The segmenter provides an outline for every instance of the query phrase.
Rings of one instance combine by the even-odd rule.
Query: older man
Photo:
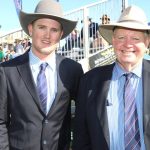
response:
[[[85,74],[81,80],[77,104],[74,135],[74,150],[145,150],[150,150],[150,94],[149,90],[150,80],[150,61],[142,59],[149,42],[149,37],[150,28],[147,24],[147,20],[144,12],[138,6],[130,6],[125,9],[116,23],[112,23],[100,26],[100,33],[109,43],[113,45],[115,53],[117,58],[115,63],[110,65],[96,68]]]

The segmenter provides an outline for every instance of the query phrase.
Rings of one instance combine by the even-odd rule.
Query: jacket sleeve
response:
[[[7,93],[6,78],[5,76],[3,67],[0,64],[0,150],[9,150],[8,132],[7,125],[8,123],[8,119],[7,106],[8,108],[7,103]]]

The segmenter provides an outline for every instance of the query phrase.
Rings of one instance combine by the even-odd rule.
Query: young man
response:
[[[96,68],[85,74],[81,80],[77,102],[74,136],[74,150],[132,150],[150,150],[150,94],[149,90],[150,80],[150,61],[143,59],[145,51],[149,44],[149,36],[150,28],[147,24],[147,20],[143,10],[136,6],[130,6],[125,9],[116,23],[105,24],[100,26],[100,33],[109,43],[113,45],[115,53],[117,58],[115,63],[110,65]]]
[[[34,13],[29,14],[22,11],[20,13],[20,22],[23,29],[26,33],[32,37],[32,48],[24,54],[10,61],[1,64],[0,67],[0,136],[0,150],[17,150],[21,149],[26,150],[69,150],[70,142],[70,132],[71,112],[70,108],[71,100],[76,100],[76,94],[80,77],[83,73],[81,65],[70,59],[66,58],[54,53],[60,40],[67,36],[73,30],[76,25],[76,22],[69,20],[63,18],[62,8],[58,2],[51,0],[43,0],[38,3]]]

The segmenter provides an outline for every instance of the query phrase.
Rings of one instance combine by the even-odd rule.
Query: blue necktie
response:
[[[42,63],[40,66],[40,71],[37,78],[37,89],[39,96],[42,108],[45,114],[46,114],[47,99],[47,82],[45,72],[45,70],[48,64],[46,63]]]
[[[135,100],[135,89],[133,89],[133,84],[132,86],[130,80],[133,75],[133,73],[128,73],[130,74],[125,74],[126,79],[125,84],[124,91],[124,95],[125,113],[125,144],[125,150],[140,150],[141,146],[140,139],[140,134],[139,130],[138,117],[136,105]]]

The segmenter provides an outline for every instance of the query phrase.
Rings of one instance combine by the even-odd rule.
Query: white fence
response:
[[[108,43],[107,43],[102,39],[97,30],[98,30],[99,26],[102,22],[102,16],[107,15],[110,19],[110,21],[116,20],[116,19],[120,13],[122,8],[121,3],[120,1],[120,6],[116,10],[116,2],[115,5],[113,0],[101,0],[101,1],[94,3],[85,6],[69,12],[65,14],[65,17],[73,20],[77,20],[78,22],[76,28],[76,39],[70,40],[72,37],[71,33],[66,39],[61,41],[60,44],[60,46],[57,52],[63,55],[71,58],[77,61],[79,61],[84,58],[89,58],[93,53],[97,53],[97,51],[99,51],[105,48],[104,46],[108,46]],[[89,25],[89,21],[91,18],[94,27],[93,27]],[[82,32],[82,27],[83,29],[83,35],[81,34]],[[117,3],[117,7],[119,4],[119,3]],[[96,34],[96,38],[95,36]]]

